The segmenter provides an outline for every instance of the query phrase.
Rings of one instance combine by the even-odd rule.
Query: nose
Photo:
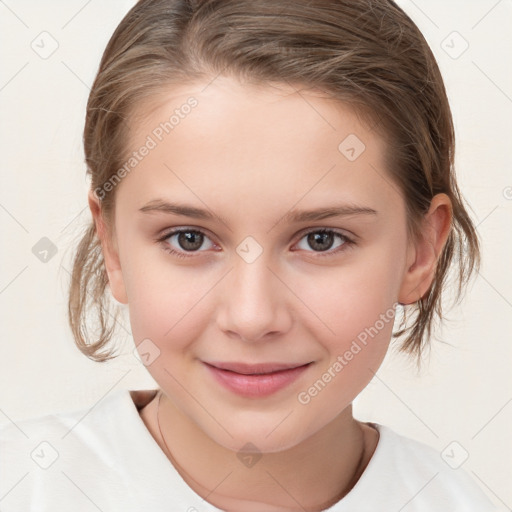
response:
[[[263,252],[256,261],[249,263],[235,255],[234,266],[224,280],[219,290],[219,307],[217,311],[217,324],[220,329],[232,338],[238,337],[241,341],[252,342],[272,339],[284,334],[292,327],[292,316],[289,302],[291,294],[281,280],[276,276]]]

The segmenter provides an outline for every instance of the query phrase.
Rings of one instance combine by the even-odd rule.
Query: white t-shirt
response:
[[[216,512],[220,510],[204,500],[187,485],[147,429],[138,412],[154,395],[155,390],[117,390],[89,409],[81,409],[8,423],[0,427],[0,511],[5,512],[99,512],[141,512]],[[333,512],[484,512],[496,510],[479,487],[462,468],[451,469],[433,448],[398,434],[386,426],[370,423],[381,433],[378,445],[366,469],[352,490],[328,511]]]

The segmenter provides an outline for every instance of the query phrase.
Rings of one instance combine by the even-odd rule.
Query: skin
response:
[[[133,123],[128,147],[133,150],[143,145],[148,135],[192,95],[199,103],[116,187],[115,232],[110,236],[97,199],[91,191],[88,201],[101,239],[111,291],[117,301],[128,305],[135,344],[149,338],[161,354],[146,367],[163,392],[159,415],[161,428],[175,466],[191,488],[218,508],[240,512],[318,510],[333,504],[349,491],[368,463],[379,440],[376,429],[353,418],[351,403],[376,373],[388,349],[394,323],[390,320],[307,405],[299,402],[297,395],[311,387],[347,351],[356,337],[398,303],[406,304],[418,300],[431,286],[437,260],[451,228],[450,198],[443,194],[436,195],[424,220],[423,238],[414,241],[407,238],[405,202],[384,166],[385,143],[346,106],[324,98],[312,91],[298,93],[291,86],[259,87],[222,76],[210,83],[174,87],[157,99]],[[202,361],[220,361],[312,363],[296,382],[265,398],[243,398],[222,387],[208,374]],[[375,215],[357,215],[288,223],[285,214],[348,202],[377,210]],[[206,209],[224,220],[197,219],[160,212],[143,213],[138,210],[156,197]],[[328,228],[349,236],[355,243],[334,254],[345,240],[334,235],[332,247],[323,252],[309,242],[305,230]],[[199,229],[207,234],[199,250],[187,252],[176,235],[158,243],[156,237],[178,227]],[[355,161],[349,161],[337,148],[349,134],[355,134],[367,147]],[[158,444],[166,451],[156,423],[156,399],[141,411],[141,417]],[[255,239],[264,252],[250,264],[235,251],[248,235]],[[251,468],[244,465],[236,455],[250,441],[263,456]],[[191,256],[181,259],[162,250],[166,245]]]

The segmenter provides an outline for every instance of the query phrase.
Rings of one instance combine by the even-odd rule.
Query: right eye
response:
[[[157,241],[163,244],[164,250],[173,255],[180,257],[190,257],[193,255],[186,253],[203,252],[199,250],[203,245],[205,241],[209,239],[205,233],[197,229],[182,228],[169,231]],[[210,246],[206,248],[211,248],[215,245],[210,241]]]

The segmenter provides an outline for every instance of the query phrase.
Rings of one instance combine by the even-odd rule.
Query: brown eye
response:
[[[333,255],[339,252],[347,249],[351,246],[355,244],[352,240],[345,235],[331,229],[316,229],[305,234],[301,239],[297,245],[299,249],[315,253],[324,253],[325,256]],[[339,242],[335,242],[338,238]]]
[[[176,229],[170,232],[169,232],[159,239],[158,242],[161,243],[166,251],[174,255],[181,256],[188,256],[193,254],[186,254],[188,253],[201,253],[214,247],[214,245],[206,234],[199,230],[191,229]],[[202,247],[205,245],[205,241],[207,241],[206,247]]]
[[[195,231],[182,231],[177,234],[177,241],[179,245],[183,250],[190,251],[196,251],[203,245],[204,237],[202,233]]]
[[[323,251],[327,250],[331,248],[334,242],[334,237],[332,232],[314,232],[307,235],[307,241],[310,247],[314,249],[319,251]]]

